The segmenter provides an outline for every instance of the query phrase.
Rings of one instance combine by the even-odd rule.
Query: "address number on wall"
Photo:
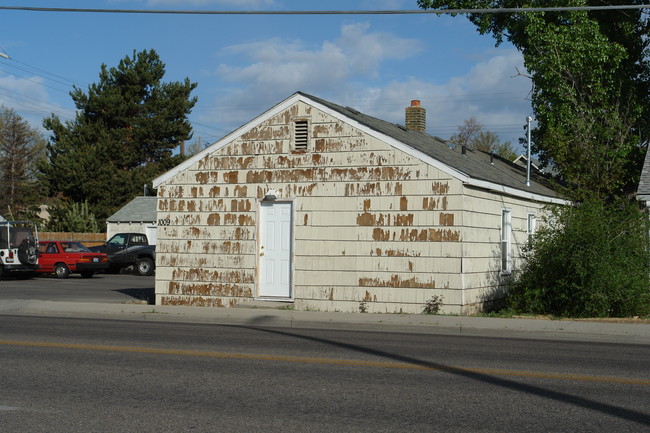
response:
[[[158,220],[158,225],[161,226],[165,226],[170,225],[170,219],[168,218],[162,218]]]

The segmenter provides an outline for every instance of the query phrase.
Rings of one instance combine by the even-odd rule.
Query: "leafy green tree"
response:
[[[574,198],[580,198],[586,193],[609,197],[628,193],[635,190],[644,151],[642,143],[648,132],[643,129],[650,112],[650,66],[648,52],[648,15],[639,9],[587,11],[517,12],[467,15],[481,34],[491,34],[499,45],[505,38],[521,51],[533,84],[532,105],[538,126],[532,131],[533,149],[543,163],[552,162],[563,180],[571,186]],[[536,1],[510,0],[418,0],[419,7],[441,9],[506,8],[557,6],[603,6],[602,0],[544,0]],[[606,5],[643,4],[642,0],[610,0]]]
[[[38,162],[45,158],[45,139],[12,109],[1,106],[0,111],[0,213],[12,219],[35,219],[37,208],[45,194],[36,177]]]
[[[622,317],[650,315],[650,251],[647,247],[649,225],[648,221],[635,205],[624,199],[608,203],[596,198],[590,198],[575,206],[555,207],[552,213],[539,230],[524,253],[524,264],[521,273],[509,290],[508,303],[514,311],[525,313],[546,314],[562,317]]]
[[[98,83],[91,84],[86,92],[76,87],[70,94],[77,109],[76,119],[63,123],[55,114],[43,120],[44,127],[52,133],[48,147],[49,162],[40,167],[52,196],[60,195],[74,203],[89,202],[89,211],[100,220],[105,219],[131,198],[139,194],[153,178],[177,164],[183,157],[172,156],[172,152],[181,142],[191,138],[191,126],[187,118],[197,100],[189,95],[196,85],[186,78],[183,82],[163,82],[165,67],[155,50],[145,50],[123,58],[117,67],[102,65]]]
[[[492,152],[508,160],[513,161],[517,156],[510,142],[501,142],[498,134],[491,131],[483,130],[483,125],[473,116],[465,120],[462,125],[457,127],[458,132],[450,137],[449,141],[459,146],[464,146],[470,149],[480,150],[488,153]]]
[[[497,155],[501,156],[501,157],[510,161],[514,161],[517,156],[509,141],[501,142],[498,134],[491,131],[480,131],[474,141],[474,148],[486,152],[492,152]]]

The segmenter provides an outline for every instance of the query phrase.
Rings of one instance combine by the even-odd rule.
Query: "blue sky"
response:
[[[448,139],[465,120],[473,116],[486,127],[519,148],[516,140],[522,136],[526,117],[531,114],[529,96],[531,81],[516,73],[525,71],[521,55],[508,43],[495,48],[491,35],[480,35],[464,16],[408,15],[167,15],[12,11],[1,10],[0,52],[10,55],[10,60],[0,58],[0,104],[13,108],[38,129],[43,118],[55,113],[65,120],[74,118],[74,106],[68,93],[73,84],[85,90],[90,83],[97,82],[101,64],[116,66],[122,58],[136,50],[155,49],[166,66],[165,82],[187,78],[199,84],[194,94],[199,99],[190,117],[194,128],[193,142],[200,137],[203,143],[212,143],[297,91],[302,91],[395,123],[404,123],[404,108],[417,98],[427,110],[427,132]],[[192,10],[417,10],[416,0],[303,1],[289,0],[108,0],[93,1],[0,0],[0,6],[113,9]]]

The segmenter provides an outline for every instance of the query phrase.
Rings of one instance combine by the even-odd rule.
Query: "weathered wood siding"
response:
[[[500,202],[494,202],[494,195],[477,191],[468,195],[462,183],[443,172],[312,107],[300,102],[211,153],[159,187],[158,219],[170,223],[158,227],[156,286],[156,304],[176,305],[229,306],[255,299],[258,292],[257,260],[258,252],[257,227],[259,204],[268,190],[276,189],[282,198],[292,199],[294,207],[293,296],[296,309],[315,309],[323,311],[421,312],[427,300],[436,294],[443,297],[443,312],[460,313],[490,290],[490,281],[495,279],[492,268],[499,265],[499,253],[492,250],[499,245]],[[292,151],[292,118],[309,118],[309,147],[307,151]],[[513,208],[522,204],[509,202]],[[464,266],[470,269],[464,277]]]
[[[464,187],[465,206],[463,224],[462,266],[464,283],[464,300],[461,312],[465,314],[474,314],[481,311],[485,303],[496,301],[505,297],[505,285],[516,271],[521,268],[522,261],[521,257],[522,249],[528,240],[528,214],[531,213],[541,218],[543,211],[543,204],[470,187]],[[511,238],[512,266],[513,273],[501,273],[501,214],[503,208],[511,210],[512,226]]]

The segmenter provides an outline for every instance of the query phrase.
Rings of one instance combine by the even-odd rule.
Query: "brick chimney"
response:
[[[405,125],[408,130],[412,130],[416,131],[425,132],[426,130],[426,109],[420,106],[420,100],[411,100],[411,106],[406,108],[405,119]]]

